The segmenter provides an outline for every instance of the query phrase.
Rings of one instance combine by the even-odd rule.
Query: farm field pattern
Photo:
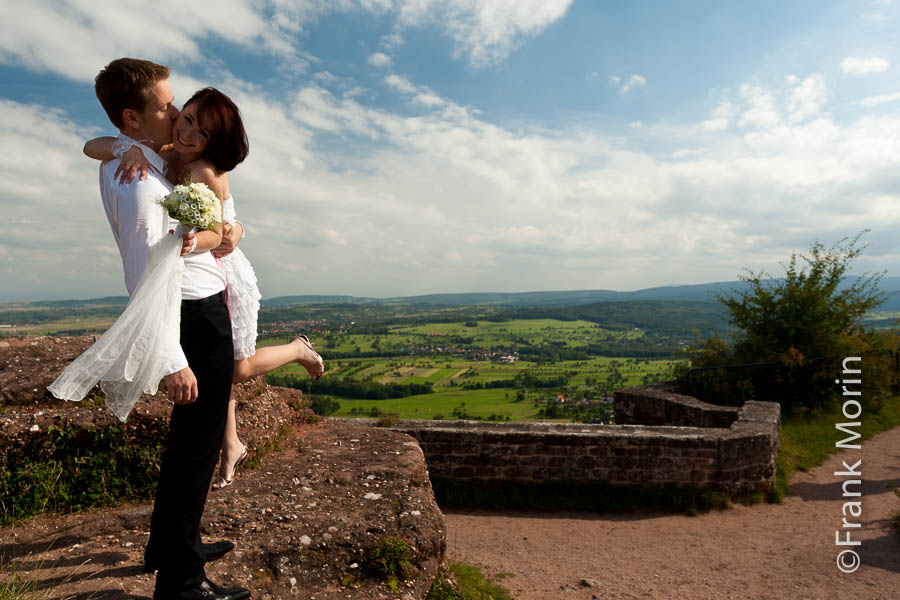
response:
[[[582,399],[596,401],[615,389],[666,379],[678,361],[673,359],[654,359],[593,356],[587,359],[537,363],[526,360],[502,362],[516,344],[531,345],[547,344],[574,349],[611,339],[640,338],[645,332],[634,327],[624,332],[606,329],[587,321],[563,321],[551,319],[523,319],[503,322],[478,321],[424,324],[392,327],[385,333],[324,335],[317,338],[317,349],[326,360],[326,373],[322,381],[333,378],[389,384],[430,383],[434,392],[390,399],[368,400],[328,395],[341,405],[335,416],[369,416],[374,408],[385,414],[394,414],[402,418],[455,418],[454,409],[475,418],[544,419],[537,411],[561,394],[570,402]],[[417,347],[424,355],[328,359],[329,351],[386,352]],[[564,378],[566,383],[554,386],[529,388],[512,382],[526,373],[540,380]],[[293,363],[281,369],[276,374],[292,374],[303,380],[303,368]],[[311,383],[306,396],[315,398],[317,383]],[[269,340],[265,343],[277,343],[284,340]],[[503,388],[489,386],[504,383]]]

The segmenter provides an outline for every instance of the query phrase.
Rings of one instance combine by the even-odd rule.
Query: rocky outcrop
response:
[[[433,497],[423,454],[413,438],[390,430],[339,422],[312,422],[297,390],[271,387],[260,380],[237,386],[239,434],[251,446],[255,467],[242,469],[234,485],[209,495],[203,522],[205,540],[232,539],[238,548],[206,569],[212,580],[227,585],[247,585],[254,590],[253,598],[310,598],[325,599],[424,598],[435,577],[446,550],[443,517]],[[146,502],[71,514],[43,514],[0,530],[0,565],[7,564],[18,577],[52,589],[52,598],[150,598],[154,578],[141,572],[143,548],[147,538],[152,503]],[[91,431],[117,425],[116,419],[100,402],[60,403],[42,392],[60,369],[91,343],[91,339],[35,337],[3,340],[11,345],[0,348],[0,409],[0,465],[8,470],[23,466],[11,463],[50,434],[50,428]],[[165,424],[169,404],[161,397],[141,399],[127,422],[136,434]]]

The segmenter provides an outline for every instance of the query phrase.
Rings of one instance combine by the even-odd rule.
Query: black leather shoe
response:
[[[223,588],[206,579],[201,582],[191,587],[177,591],[162,590],[158,589],[154,592],[153,600],[242,600],[250,598],[250,590],[243,588]]]
[[[235,545],[229,541],[220,541],[212,543],[203,543],[202,545],[205,558],[204,562],[210,562],[219,559],[229,552],[234,549]],[[143,569],[144,573],[151,573],[157,570],[159,566],[155,561],[149,560],[145,557],[145,563]]]

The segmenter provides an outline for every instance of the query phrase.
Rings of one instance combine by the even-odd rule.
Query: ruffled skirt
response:
[[[255,272],[249,261],[238,247],[232,253],[221,258],[219,262],[226,274],[228,305],[231,319],[235,361],[244,359],[254,355],[256,350],[258,315],[261,297]]]

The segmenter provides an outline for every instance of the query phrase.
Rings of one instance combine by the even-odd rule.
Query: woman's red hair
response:
[[[185,106],[196,103],[196,115],[210,135],[204,156],[219,172],[229,172],[245,159],[249,152],[249,144],[239,110],[232,100],[215,88],[208,87],[197,91],[187,102]]]

